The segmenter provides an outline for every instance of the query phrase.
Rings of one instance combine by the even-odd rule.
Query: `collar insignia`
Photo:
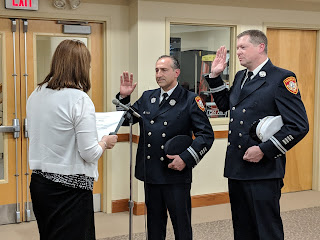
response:
[[[266,77],[266,72],[264,71],[260,71],[259,74],[260,77]]]
[[[169,103],[172,107],[173,106],[176,104],[176,100],[172,99],[169,101]]]

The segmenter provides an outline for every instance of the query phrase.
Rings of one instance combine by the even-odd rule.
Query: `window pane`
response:
[[[211,95],[209,86],[204,77],[204,74],[208,74],[211,69],[211,63],[215,57],[216,51],[220,46],[224,45],[227,49],[227,61],[228,63],[226,68],[222,75],[222,79],[224,80],[227,87],[229,87],[229,58],[231,31],[231,27],[204,26],[176,24],[170,24],[170,55],[173,55],[178,58],[181,66],[181,73],[178,80],[181,85],[189,90],[198,94],[201,98],[206,108],[206,112],[209,118],[227,117],[228,113],[219,112],[216,106]]]

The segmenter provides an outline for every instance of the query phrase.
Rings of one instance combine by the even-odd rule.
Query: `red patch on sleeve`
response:
[[[289,92],[294,93],[292,94],[297,94],[298,92],[298,87],[297,85],[296,78],[292,76],[291,76],[289,77],[288,77],[283,81],[285,86]]]
[[[199,108],[204,112],[205,110],[205,108],[202,102],[200,97],[198,95],[195,99],[195,101],[196,101]]]

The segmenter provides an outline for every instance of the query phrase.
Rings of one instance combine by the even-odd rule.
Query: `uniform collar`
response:
[[[235,83],[234,93],[230,97],[230,101],[233,106],[234,106],[240,103],[241,101],[249,96],[255,91],[263,85],[267,80],[267,78],[268,72],[273,65],[269,59],[267,59],[255,69],[257,75],[253,78],[254,77],[251,78],[256,80],[255,81],[251,81],[247,84],[245,88],[241,89],[240,87],[241,81],[246,75],[247,70],[245,69],[241,71],[234,83]],[[265,73],[263,74],[260,73]]]
[[[253,73],[253,74],[251,78],[252,79],[257,75],[267,62],[268,62],[269,58],[267,58],[264,62],[260,64],[257,68],[252,71]],[[247,68],[247,73],[249,71]]]
[[[157,116],[162,114],[173,108],[179,103],[180,99],[180,95],[183,89],[181,86],[182,85],[177,84],[173,89],[169,89],[173,91],[172,92],[170,96],[164,104],[160,107],[159,108],[159,104],[152,104],[152,112],[155,114],[151,114],[150,117],[152,118],[156,118]],[[160,91],[159,87],[151,96],[151,102],[154,102],[156,101],[158,95],[162,89]],[[153,97],[155,100],[153,101],[152,101]]]
[[[174,87],[168,91],[166,92],[161,88],[159,89],[161,89],[160,92],[160,96],[162,96],[164,92],[165,93],[169,94],[168,95],[169,98],[170,96],[178,85],[178,82],[175,87]]]

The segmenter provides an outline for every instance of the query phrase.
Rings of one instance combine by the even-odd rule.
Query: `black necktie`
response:
[[[245,84],[249,82],[253,74],[254,73],[250,71],[247,73],[247,77],[244,83],[243,83],[241,88],[242,88],[246,85]]]
[[[163,93],[162,96],[163,97],[161,102],[160,102],[159,106],[162,106],[166,100],[166,99],[168,96],[168,94],[167,93]]]

